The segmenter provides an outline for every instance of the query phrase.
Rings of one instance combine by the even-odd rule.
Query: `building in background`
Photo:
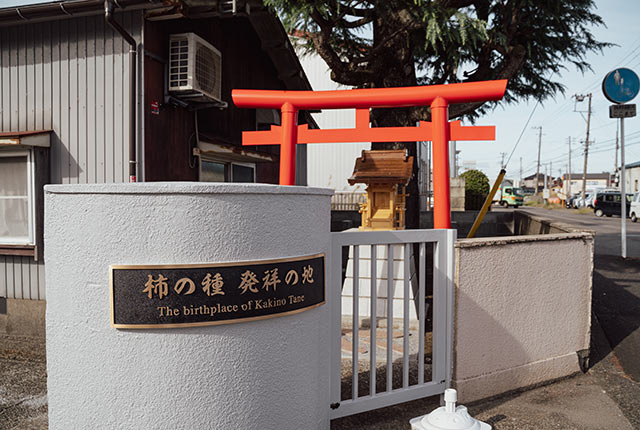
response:
[[[524,178],[521,185],[523,188],[535,190],[536,186],[536,174],[533,174]],[[544,188],[545,182],[545,174],[541,172],[538,176],[538,187],[540,192]],[[553,177],[547,176],[547,184],[553,184]]]
[[[360,203],[364,202],[365,190],[366,186],[362,184],[349,185],[347,180],[352,174],[356,160],[361,154],[363,150],[371,150],[371,142],[363,142],[361,143],[346,143],[342,144],[330,143],[309,144],[297,146],[298,150],[306,147],[307,159],[307,182],[309,186],[333,188],[336,192],[332,199],[332,208],[339,210],[357,210]],[[314,91],[329,90],[350,89],[331,80],[330,71],[322,58],[314,54],[303,55],[300,49],[298,53],[299,60]],[[311,114],[321,129],[355,128],[355,111],[351,109],[328,109],[320,112],[315,112]]]
[[[45,295],[42,231],[43,217],[43,185],[129,182],[130,142],[134,142],[137,181],[197,181],[278,183],[279,147],[241,147],[242,130],[265,129],[279,122],[279,111],[235,108],[230,98],[233,87],[284,90],[311,90],[310,86],[281,22],[257,0],[231,2],[242,7],[227,8],[230,2],[126,0],[112,1],[114,19],[127,35],[117,32],[105,22],[105,3],[93,0],[15,2],[0,2],[0,314],[12,313],[10,300],[37,301],[34,312],[43,312]],[[297,152],[297,184],[306,185],[306,152],[303,146]],[[130,63],[130,46],[125,40],[126,35],[136,48],[135,62]],[[300,121],[316,127],[309,115],[300,114]],[[132,107],[137,112],[132,122]],[[136,83],[132,93],[130,83]]]
[[[589,190],[595,191],[611,187],[612,185],[613,176],[609,173],[603,172],[605,173],[587,173],[586,178],[586,189]],[[565,196],[569,197],[576,193],[580,193],[582,191],[583,179],[583,173],[571,173],[571,181],[569,184],[569,173],[562,174],[563,185],[562,189]]]
[[[625,165],[625,178],[626,176],[625,190],[627,193],[631,193],[640,192],[640,161]]]

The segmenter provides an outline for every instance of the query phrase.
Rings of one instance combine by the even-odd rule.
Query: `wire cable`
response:
[[[513,149],[506,162],[501,168],[505,170],[515,151],[531,119],[536,110],[537,106],[539,105],[539,101],[537,101],[522,130],[520,135],[515,144]]]

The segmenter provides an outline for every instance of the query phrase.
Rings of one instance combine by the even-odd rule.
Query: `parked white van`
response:
[[[634,195],[632,200],[630,206],[629,216],[633,222],[636,222],[640,216],[640,192],[636,192]]]

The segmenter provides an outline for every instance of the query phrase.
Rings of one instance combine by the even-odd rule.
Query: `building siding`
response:
[[[124,182],[128,180],[129,48],[122,37],[105,24],[103,15],[99,15],[30,25],[19,25],[0,28],[0,132],[53,129],[50,153],[50,183],[70,184]],[[30,257],[0,256],[0,297],[45,300],[44,277],[44,264]],[[116,14],[116,19],[140,43],[142,30],[142,17],[140,12]]]
[[[307,182],[309,186],[324,187],[332,188],[338,191],[355,191],[364,192],[365,184],[348,185],[347,179],[352,175],[356,158],[361,155],[362,150],[371,148],[371,143],[321,143],[306,145],[307,157]],[[349,89],[331,80],[329,67],[318,55],[299,55],[300,62],[314,90],[326,90]],[[335,110],[325,110],[320,113],[312,114],[321,129],[351,128],[355,127],[355,109],[337,109]]]

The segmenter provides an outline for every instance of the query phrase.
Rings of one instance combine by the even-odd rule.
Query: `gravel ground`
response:
[[[44,339],[0,335],[0,430],[40,430],[47,429],[47,398],[46,375],[45,344]]]
[[[547,385],[467,405],[472,415],[492,425],[495,430],[549,430],[553,429],[574,430],[627,430],[640,429],[639,407],[640,385],[623,372],[602,333],[595,323],[594,338],[592,349],[592,363],[596,364],[587,374],[583,374]],[[44,339],[38,339],[0,335],[0,430],[47,430],[46,364]],[[332,421],[331,430],[392,430],[409,429],[409,419],[428,413],[439,406],[439,396],[435,396]],[[369,394],[369,364],[364,359],[358,365],[359,383],[359,395],[365,396]],[[343,378],[343,398],[350,397],[352,387],[351,369],[353,364],[349,358],[343,358],[342,374]],[[385,391],[386,371],[385,362],[377,362],[377,392]],[[395,360],[393,367],[393,388],[400,387],[402,383],[402,360]],[[430,356],[425,354],[425,379],[430,380]],[[410,381],[417,379],[415,363],[410,369]],[[413,354],[412,364],[416,362]]]

